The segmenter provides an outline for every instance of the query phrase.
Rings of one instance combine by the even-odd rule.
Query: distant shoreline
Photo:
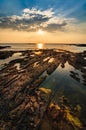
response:
[[[9,48],[12,46],[0,46],[0,49],[4,49]]]
[[[20,44],[32,45],[36,45],[38,43],[1,43],[0,48],[1,49],[11,48],[11,45],[15,45],[13,44],[20,45],[18,44],[22,45]],[[58,43],[43,43],[46,45],[55,45],[60,46],[58,45],[64,46],[62,45],[67,46],[73,46],[82,47],[86,47],[86,44],[75,44],[77,43],[73,44],[69,44],[61,43],[62,44]]]
[[[86,46],[86,43],[44,43],[42,44],[51,45],[71,45],[82,46]],[[32,45],[37,44],[39,43],[37,43],[0,43],[1,45],[0,46],[8,44],[34,44]],[[40,43],[42,43],[41,41]]]

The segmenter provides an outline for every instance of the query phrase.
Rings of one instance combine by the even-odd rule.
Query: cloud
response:
[[[59,31],[63,30],[61,31],[65,30],[62,28],[68,24],[65,22],[62,23],[60,24],[61,23],[57,24],[54,23],[50,24],[46,27],[44,28],[48,31],[49,29],[49,31],[54,32],[57,30],[61,30]]]
[[[29,9],[27,8],[23,10],[21,14],[22,15],[17,16],[19,15],[5,16],[7,17],[0,17],[0,28],[11,28],[15,30],[31,31],[35,31],[40,28],[44,29],[43,30],[55,32],[55,31],[60,30],[60,31],[65,29],[66,25],[68,25],[71,21],[75,20],[71,18],[64,18],[57,16],[59,15],[55,16],[55,13],[52,8],[47,10],[39,10],[35,8]]]

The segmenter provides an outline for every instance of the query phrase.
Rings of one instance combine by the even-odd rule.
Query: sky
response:
[[[86,43],[86,0],[0,0],[0,43],[41,43],[39,42],[46,43]]]

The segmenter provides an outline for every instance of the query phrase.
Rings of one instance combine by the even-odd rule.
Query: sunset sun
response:
[[[37,31],[38,36],[39,35],[43,35],[44,33],[44,31],[40,29]]]

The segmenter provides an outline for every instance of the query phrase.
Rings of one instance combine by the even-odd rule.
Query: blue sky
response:
[[[66,32],[68,31],[72,31],[72,29],[76,27],[76,30],[78,27],[78,30],[84,33],[85,31],[86,30],[82,27],[85,25],[86,21],[86,0],[0,0],[0,27],[1,29],[5,29],[10,28],[10,29],[24,31],[33,32],[40,28],[45,31],[49,32],[51,31],[52,33],[58,31]]]
[[[64,13],[64,11],[69,11],[70,9],[74,9],[74,11],[70,12],[72,13],[68,15],[71,16],[73,16],[78,18],[82,17],[82,19],[85,19],[86,17],[86,0],[44,0],[46,1],[42,0],[0,0],[0,15],[9,15],[22,13],[20,12],[25,8],[30,8],[37,7],[35,8],[44,10],[49,8],[53,8],[55,10],[62,10],[62,13]]]

